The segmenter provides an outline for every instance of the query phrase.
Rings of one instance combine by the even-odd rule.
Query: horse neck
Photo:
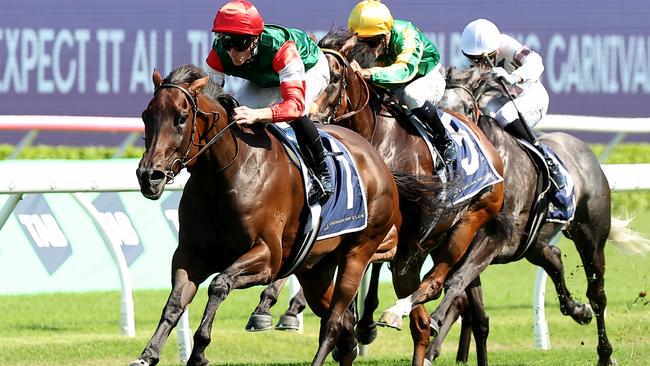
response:
[[[213,143],[202,153],[196,158],[196,162],[192,166],[188,167],[188,171],[195,175],[224,177],[223,175],[214,173],[226,172],[236,164],[240,156],[245,155],[249,152],[248,145],[241,142],[241,131],[234,126],[228,127],[230,121],[227,111],[219,105],[215,103],[205,103],[200,103],[200,109],[205,112],[198,112],[196,131],[192,139],[196,140],[198,135],[199,146],[193,146],[191,155],[198,154],[201,148],[215,139]]]

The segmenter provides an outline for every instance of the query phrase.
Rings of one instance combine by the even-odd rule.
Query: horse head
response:
[[[222,97],[219,87],[209,82],[209,77],[198,67],[191,65],[183,65],[172,71],[168,77],[163,80],[159,72],[154,70],[152,78],[155,89],[153,97],[141,115],[145,126],[145,151],[136,172],[142,193],[147,198],[158,199],[164,190],[165,183],[169,182],[184,168],[193,166],[201,154],[220,137],[228,124],[230,112],[234,106],[227,97]],[[220,102],[214,101],[219,98]]]
[[[477,67],[473,67],[463,70],[452,67],[447,70],[446,89],[445,93],[439,104],[441,108],[458,113],[469,118],[472,122],[477,122],[482,115],[490,115],[490,111],[496,111],[509,100],[498,83],[494,78],[491,71]]]
[[[370,96],[370,90],[368,85],[360,76],[351,69],[346,53],[356,45],[356,36],[345,30],[340,29],[331,31],[323,37],[319,43],[328,60],[330,71],[330,83],[313,104],[310,111],[310,117],[326,124],[332,123],[351,128],[351,118],[363,111],[368,107]]]

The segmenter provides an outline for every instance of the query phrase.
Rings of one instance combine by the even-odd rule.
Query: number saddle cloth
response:
[[[449,184],[448,201],[455,205],[468,200],[489,187],[503,181],[503,177],[498,173],[492,163],[488,158],[483,146],[473,131],[456,117],[439,109],[438,114],[444,126],[456,147],[457,155],[456,159],[447,167],[447,171],[440,172],[445,180],[453,182]],[[435,160],[440,158],[436,151],[424,126],[416,119],[410,118],[406,120],[411,122],[419,133],[425,140],[436,165]],[[449,173],[449,177],[443,176]]]
[[[339,235],[363,230],[367,225],[367,199],[357,167],[348,150],[343,144],[325,131],[319,130],[324,147],[330,153],[326,160],[334,188],[334,193],[330,196],[312,204],[308,199],[308,193],[315,179],[308,167],[298,146],[294,131],[287,123],[267,124],[268,129],[282,142],[288,155],[292,161],[300,170],[302,174],[306,207],[306,217],[303,232],[304,236],[302,246],[292,254],[292,258],[288,262],[280,271],[278,278],[285,277],[294,272],[300,265],[313,245],[315,241],[329,238]]]

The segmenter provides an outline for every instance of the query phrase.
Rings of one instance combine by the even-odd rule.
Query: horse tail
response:
[[[633,218],[623,219],[612,217],[611,220],[611,227],[608,238],[622,253],[630,255],[644,255],[650,251],[650,240],[639,233],[631,229],[629,226]]]
[[[446,196],[446,190],[443,182],[438,177],[430,176],[421,176],[400,172],[392,172],[399,193],[400,203],[400,211],[402,215],[402,226],[400,230],[399,242],[404,242],[408,244],[398,246],[398,254],[407,255],[407,262],[404,271],[426,255],[426,251],[422,244],[422,240],[429,226],[436,224],[438,219],[447,205],[445,204]]]

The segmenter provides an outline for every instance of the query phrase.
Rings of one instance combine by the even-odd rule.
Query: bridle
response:
[[[185,168],[194,161],[204,152],[220,139],[226,131],[230,131],[236,146],[236,150],[234,158],[226,165],[218,170],[217,172],[225,170],[234,163],[238,155],[239,151],[237,140],[231,127],[237,123],[232,121],[214,136],[205,144],[200,144],[200,136],[196,137],[197,141],[195,143],[194,139],[196,128],[196,117],[198,113],[213,118],[213,124],[220,116],[218,111],[204,112],[198,106],[197,97],[192,95],[187,89],[179,85],[168,83],[163,83],[154,92],[154,96],[162,89],[174,88],[180,90],[189,102],[192,108],[191,134],[189,143],[188,143],[182,158],[176,158],[172,160],[166,169],[165,174],[168,184],[173,183],[175,176],[184,168]],[[198,152],[192,156],[188,157],[192,146],[199,147]],[[176,172],[174,169],[178,164],[178,169]]]
[[[348,106],[352,104],[346,91],[347,85],[347,73],[350,65],[346,57],[336,50],[330,49],[322,49],[323,53],[333,55],[343,67],[342,82],[339,97],[336,104],[332,109],[332,110],[325,120],[326,123],[335,123],[355,115],[362,111],[369,103],[370,95],[369,87],[366,81],[357,73],[355,73],[365,87],[365,100],[361,107],[356,110],[348,112],[340,116],[336,116],[343,103],[344,97]]]

